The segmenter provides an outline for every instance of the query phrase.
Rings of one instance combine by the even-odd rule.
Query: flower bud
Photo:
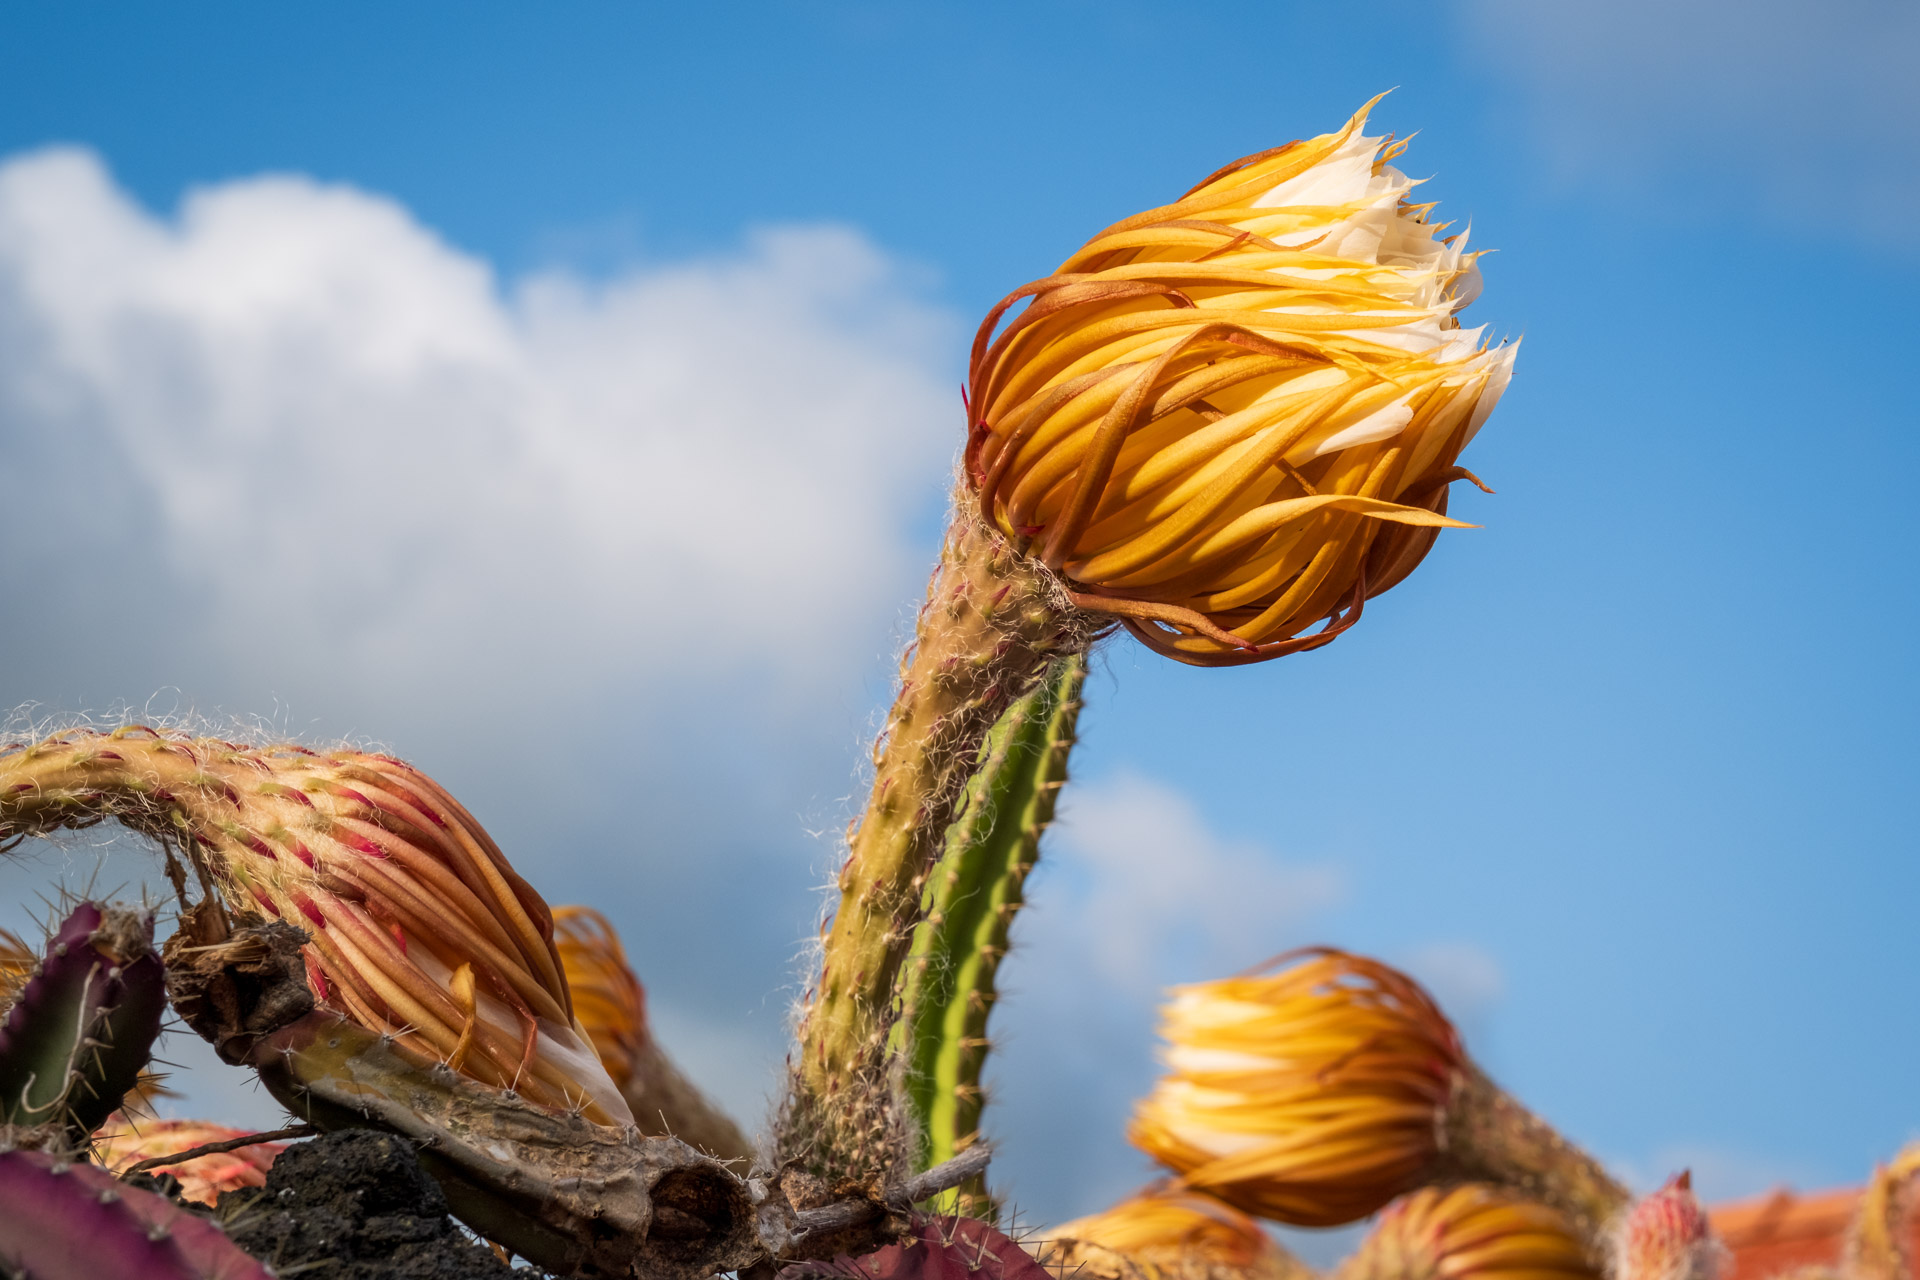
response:
[[[1456,315],[1479,291],[1476,256],[1408,196],[1417,184],[1389,164],[1405,145],[1361,133],[1371,102],[1340,131],[1249,156],[1221,169],[1179,200],[1109,226],[1048,276],[1013,292],[986,316],[972,350],[965,474],[984,516],[1064,579],[1080,609],[1113,616],[1156,651],[1192,664],[1231,665],[1321,646],[1358,619],[1363,601],[1395,585],[1419,563],[1445,526],[1448,484],[1471,475],[1455,464],[1509,382],[1515,346],[1486,347],[1482,329],[1462,329]]]
[[[1716,1280],[1722,1269],[1727,1252],[1712,1231],[1708,1216],[1692,1190],[1689,1172],[1683,1172],[1669,1180],[1661,1189],[1636,1201],[1617,1231],[1612,1272],[1616,1280]]]
[[[66,733],[0,756],[0,841],[112,817],[187,854],[204,887],[215,888],[230,912],[278,917],[306,931],[307,980],[317,1002],[427,1058],[544,1106],[578,1111],[601,1124],[628,1124],[630,1111],[585,1038],[577,1031],[546,905],[469,813],[430,778],[392,757],[347,749],[322,753],[287,744],[259,748],[131,726],[111,733]]]
[[[1162,1013],[1168,1075],[1137,1108],[1129,1134],[1134,1143],[1182,1175],[1183,1182],[1260,1216],[1303,1226],[1337,1225],[1364,1217],[1420,1183],[1438,1154],[1446,1107],[1465,1058],[1454,1028],[1417,983],[1385,965],[1340,951],[1316,949],[1280,957],[1281,969],[1179,988]]]
[[[1277,1244],[1255,1220],[1212,1197],[1192,1192],[1163,1188],[1144,1191],[1100,1213],[1062,1224],[1051,1232],[1047,1261],[1069,1269],[1087,1260],[1098,1271],[1101,1250],[1111,1251],[1136,1264],[1143,1271],[1155,1271],[1173,1280],[1309,1280],[1312,1271]]]
[[[1469,1184],[1448,1189],[1424,1188],[1397,1201],[1385,1210],[1359,1248],[1336,1272],[1333,1280],[1601,1280],[1583,1241],[1558,1211],[1485,1185]]]

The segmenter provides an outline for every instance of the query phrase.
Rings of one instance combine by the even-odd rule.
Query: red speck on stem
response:
[[[302,913],[317,927],[323,928],[327,925],[325,918],[317,906],[310,898],[303,894],[294,894],[294,900],[296,905]]]

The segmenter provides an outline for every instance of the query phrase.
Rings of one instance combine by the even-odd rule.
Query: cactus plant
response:
[[[55,1153],[15,1149],[0,1155],[0,1271],[34,1280],[271,1280],[273,1273],[235,1246],[215,1224],[153,1193],[121,1183],[105,1170]]]
[[[919,1168],[941,1163],[976,1140],[984,1099],[980,1078],[988,1051],[987,1024],[997,998],[994,979],[1008,947],[1011,923],[1024,901],[1024,883],[1038,856],[1040,837],[1052,819],[1057,793],[1064,783],[1088,665],[1085,654],[1059,659],[1040,686],[1011,706],[983,746],[981,761],[968,785],[961,816],[949,831],[946,851],[930,882],[926,918],[920,926],[909,966],[903,1026],[909,1053],[906,1087],[920,1135]],[[995,1214],[983,1185],[962,1186],[938,1207],[979,1217]]]
[[[35,972],[20,989],[0,1028],[0,1125],[39,1133],[38,1140],[78,1147],[118,1109],[148,1063],[165,1006],[164,969],[152,947],[152,914],[83,900],[72,909],[53,936]]]

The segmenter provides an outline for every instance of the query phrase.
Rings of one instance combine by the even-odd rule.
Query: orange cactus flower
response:
[[[575,1018],[617,1083],[631,1078],[648,1038],[644,989],[630,968],[618,937],[601,912],[585,906],[558,906],[553,914],[557,948],[573,996]]]
[[[1109,226],[1047,277],[1017,289],[987,315],[972,350],[965,473],[985,517],[1063,577],[1081,609],[1113,615],[1156,651],[1189,663],[1226,666],[1324,645],[1358,618],[1364,601],[1396,584],[1420,562],[1444,526],[1449,483],[1472,476],[1455,464],[1509,382],[1516,346],[1487,347],[1482,330],[1461,328],[1457,315],[1479,292],[1476,256],[1408,196],[1417,184],[1389,164],[1405,145],[1362,133],[1371,102],[1339,131],[1246,157],[1219,170],[1179,200]]]
[[[1298,1225],[1323,1226],[1358,1220],[1419,1184],[1438,1154],[1443,1116],[1466,1058],[1452,1026],[1417,983],[1385,965],[1344,952],[1316,949],[1279,958],[1281,968],[1178,989],[1162,1014],[1169,1074],[1137,1108],[1129,1134],[1134,1143],[1182,1175],[1183,1182],[1258,1215]]]
[[[393,757],[354,750],[319,752],[291,744],[257,747],[130,726],[110,733],[75,731],[0,754],[0,841],[111,817],[186,852],[198,873],[237,914],[279,917],[305,930],[308,982],[318,1002],[432,1060],[543,1105],[579,1111],[602,1124],[630,1124],[630,1110],[575,1021],[546,903],[513,869],[477,820],[432,779]]]
[[[1359,1248],[1338,1270],[1334,1280],[1601,1280],[1585,1243],[1558,1211],[1487,1186],[1470,1184],[1447,1189],[1427,1188],[1412,1193],[1387,1208]]]
[[[1278,1245],[1255,1220],[1210,1196],[1172,1188],[1155,1188],[1142,1192],[1102,1212],[1065,1223],[1049,1232],[1053,1257],[1067,1267],[1079,1260],[1086,1244],[1109,1250],[1145,1267],[1196,1280],[1224,1280],[1225,1276],[1254,1280],[1307,1280],[1311,1270]]]
[[[94,1157],[117,1175],[150,1158],[179,1153],[199,1146],[247,1136],[248,1131],[196,1120],[161,1120],[133,1117],[121,1112],[94,1135]],[[163,1166],[161,1170],[178,1178],[184,1198],[211,1205],[224,1192],[265,1185],[266,1174],[286,1144],[272,1142],[252,1144]]]

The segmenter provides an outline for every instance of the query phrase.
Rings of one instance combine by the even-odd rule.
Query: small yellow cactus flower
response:
[[[648,1037],[644,988],[630,968],[619,938],[603,914],[589,907],[565,905],[553,909],[555,940],[573,1000],[575,1018],[616,1082],[631,1077]]]
[[[1656,1191],[1636,1201],[1616,1231],[1611,1275],[1617,1280],[1715,1280],[1726,1269],[1730,1255],[1712,1231],[1709,1216],[1691,1188],[1690,1172],[1681,1172]]]
[[[1218,171],[1179,200],[1114,223],[1046,277],[1013,292],[987,315],[972,348],[965,475],[986,518],[1061,576],[1080,609],[1115,616],[1152,649],[1190,664],[1233,665],[1320,646],[1358,619],[1364,600],[1395,585],[1420,562],[1444,526],[1449,483],[1472,476],[1455,464],[1509,382],[1516,345],[1487,346],[1482,328],[1462,329],[1457,315],[1479,292],[1478,257],[1408,196],[1417,184],[1389,164],[1405,145],[1362,133],[1371,102],[1338,131],[1243,158]]]
[[[554,925],[559,954],[573,998],[577,1025],[584,1031],[620,1089],[642,1134],[673,1136],[719,1159],[750,1160],[755,1148],[735,1122],[684,1075],[663,1050],[647,1026],[645,990],[629,964],[617,933],[601,913],[586,906],[565,905],[554,908]]]
[[[1601,1280],[1585,1242],[1556,1210],[1485,1185],[1469,1184],[1448,1189],[1424,1188],[1395,1202],[1385,1210],[1358,1249],[1336,1272],[1333,1280]]]
[[[608,1125],[631,1123],[629,1108],[583,1034],[578,1032],[546,905],[464,807],[427,776],[391,756],[353,750],[318,752],[292,744],[256,747],[129,726],[110,733],[73,731],[0,754],[0,842],[111,817],[187,854],[199,877],[236,914],[279,917],[303,929],[309,986],[320,1004],[476,1080]]]
[[[1134,1143],[1182,1175],[1183,1182],[1260,1216],[1308,1227],[1357,1221],[1418,1184],[1438,1155],[1443,1115],[1465,1057],[1453,1026],[1417,983],[1383,964],[1328,948],[1279,957],[1282,968],[1176,989],[1162,1016],[1169,1074],[1137,1108],[1129,1134]]]
[[[1163,1187],[1146,1190],[1100,1213],[1063,1224],[1050,1232],[1049,1260],[1072,1268],[1090,1246],[1109,1251],[1167,1275],[1192,1280],[1309,1280],[1312,1270],[1278,1245],[1255,1220],[1212,1197],[1193,1192]]]
[[[248,1136],[248,1131],[191,1119],[160,1120],[121,1113],[113,1117],[93,1138],[95,1159],[117,1175],[143,1161]],[[286,1144],[277,1142],[251,1144],[162,1166],[154,1172],[170,1173],[180,1181],[182,1197],[211,1206],[223,1192],[265,1186],[266,1174]]]

